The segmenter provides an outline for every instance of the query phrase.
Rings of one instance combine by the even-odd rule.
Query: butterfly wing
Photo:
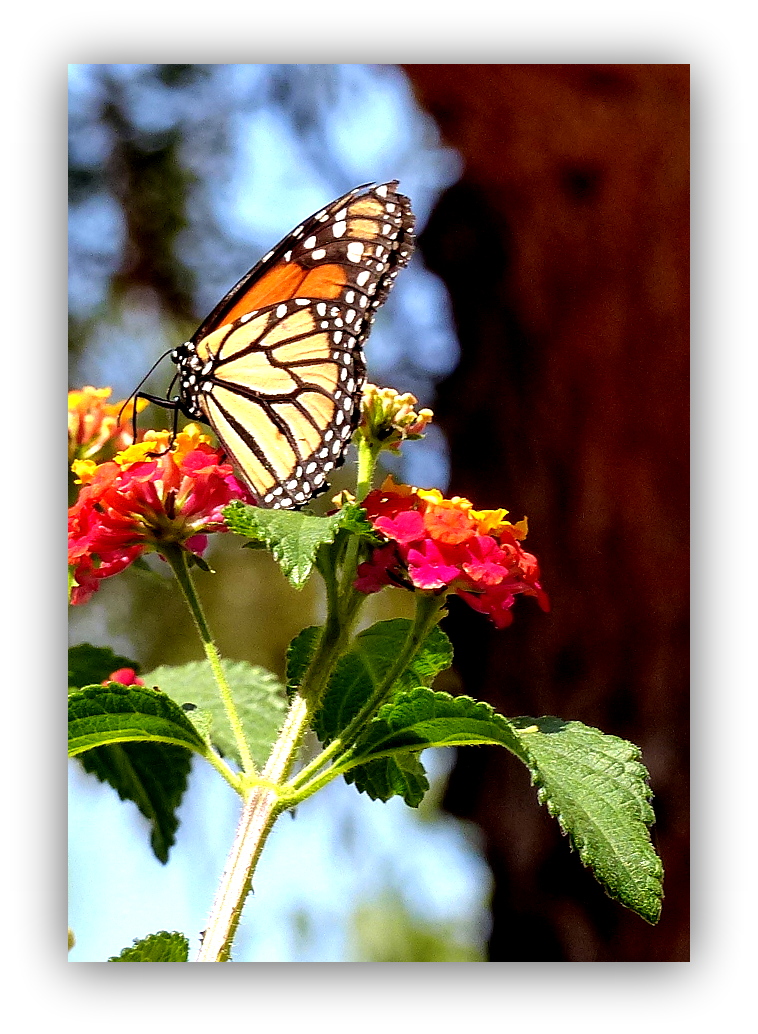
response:
[[[298,300],[265,307],[220,328],[202,341],[195,355],[207,370],[201,384],[200,404],[204,414],[263,507],[299,507],[324,487],[328,473],[340,463],[359,416],[359,397],[365,378],[365,367],[358,341],[361,317],[344,303]]]
[[[413,217],[408,199],[396,193],[397,182],[356,189],[338,199],[298,227],[238,283],[206,319],[191,340],[176,351],[182,408],[192,417],[209,422],[263,507],[298,507],[324,488],[328,473],[340,463],[360,416],[360,400],[365,377],[363,346],[378,306],[385,300],[399,269],[408,263],[413,245]]]
[[[263,306],[299,297],[321,300],[336,300],[352,288],[358,298],[367,297],[375,309],[385,300],[397,271],[409,261],[414,243],[413,229],[415,221],[408,198],[396,192],[397,180],[383,184],[358,187],[332,202],[293,230],[234,286],[198,328],[192,340],[197,341],[219,327]]]

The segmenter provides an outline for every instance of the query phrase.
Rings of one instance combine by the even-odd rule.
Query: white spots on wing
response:
[[[355,263],[360,262],[364,249],[363,243],[356,241],[351,241],[346,250],[348,260]]]

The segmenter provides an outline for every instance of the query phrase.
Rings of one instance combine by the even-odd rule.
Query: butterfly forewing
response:
[[[356,291],[356,301],[362,294],[370,299],[391,271],[407,263],[412,252],[414,218],[407,198],[395,192],[397,180],[377,187],[356,188],[312,216],[288,235],[237,283],[201,325],[192,340],[197,341],[219,326],[231,322],[256,309],[298,296],[324,300],[337,299],[351,287]]]

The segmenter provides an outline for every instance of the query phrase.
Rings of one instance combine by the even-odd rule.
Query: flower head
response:
[[[106,402],[112,392],[111,388],[97,388],[86,386],[68,393],[68,434],[69,464],[76,460],[89,459],[103,453],[109,445],[112,453],[122,449],[133,441],[132,423],[135,405],[138,413],[149,404],[143,398],[128,406],[128,399],[113,403]]]
[[[210,445],[210,439],[191,423],[172,440],[169,432],[147,432],[143,441],[129,446],[112,460],[98,465],[91,460],[76,460],[72,467],[82,486],[78,499],[69,511],[69,563],[72,567],[76,584],[72,594],[72,603],[83,603],[96,591],[102,578],[117,574],[148,550],[161,552],[163,547],[174,544],[198,556],[206,549],[208,532],[225,531],[222,509],[234,499],[252,501],[247,489],[238,482],[230,465],[221,462],[221,452]]]
[[[380,448],[398,449],[402,441],[420,439],[427,425],[434,417],[430,409],[415,410],[418,401],[412,393],[401,394],[391,388],[381,388],[369,383],[363,389],[361,422],[357,434]]]
[[[534,596],[543,610],[549,609],[548,599],[539,582],[539,569],[536,558],[523,550],[519,543],[526,535],[526,520],[514,524],[507,522],[505,510],[476,511],[469,500],[459,497],[446,499],[436,490],[423,490],[396,484],[390,475],[379,490],[369,493],[363,504],[370,522],[383,541],[373,552],[369,560],[358,567],[356,588],[365,593],[375,592],[387,585],[399,585],[414,590],[455,593],[476,610],[489,616],[498,628],[506,627],[513,620],[510,611],[518,593]]]

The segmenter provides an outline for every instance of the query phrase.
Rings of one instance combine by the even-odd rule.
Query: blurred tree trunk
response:
[[[547,617],[527,600],[518,601],[514,627],[498,633],[461,605],[447,619],[463,691],[487,699],[506,714],[554,715],[577,719],[640,744],[655,794],[655,838],[665,866],[663,919],[655,929],[605,897],[546,814],[519,763],[491,747],[461,751],[449,788],[446,807],[482,826],[495,881],[491,961],[671,961],[688,959],[688,105],[689,67],[681,65],[404,65],[422,105],[436,117],[444,137],[464,156],[464,178],[442,197],[419,243],[425,260],[450,290],[462,350],[460,366],[441,388],[436,413],[451,442],[452,492],[470,497],[478,507],[509,506],[513,518],[530,517],[527,547],[538,555],[554,610]]]

